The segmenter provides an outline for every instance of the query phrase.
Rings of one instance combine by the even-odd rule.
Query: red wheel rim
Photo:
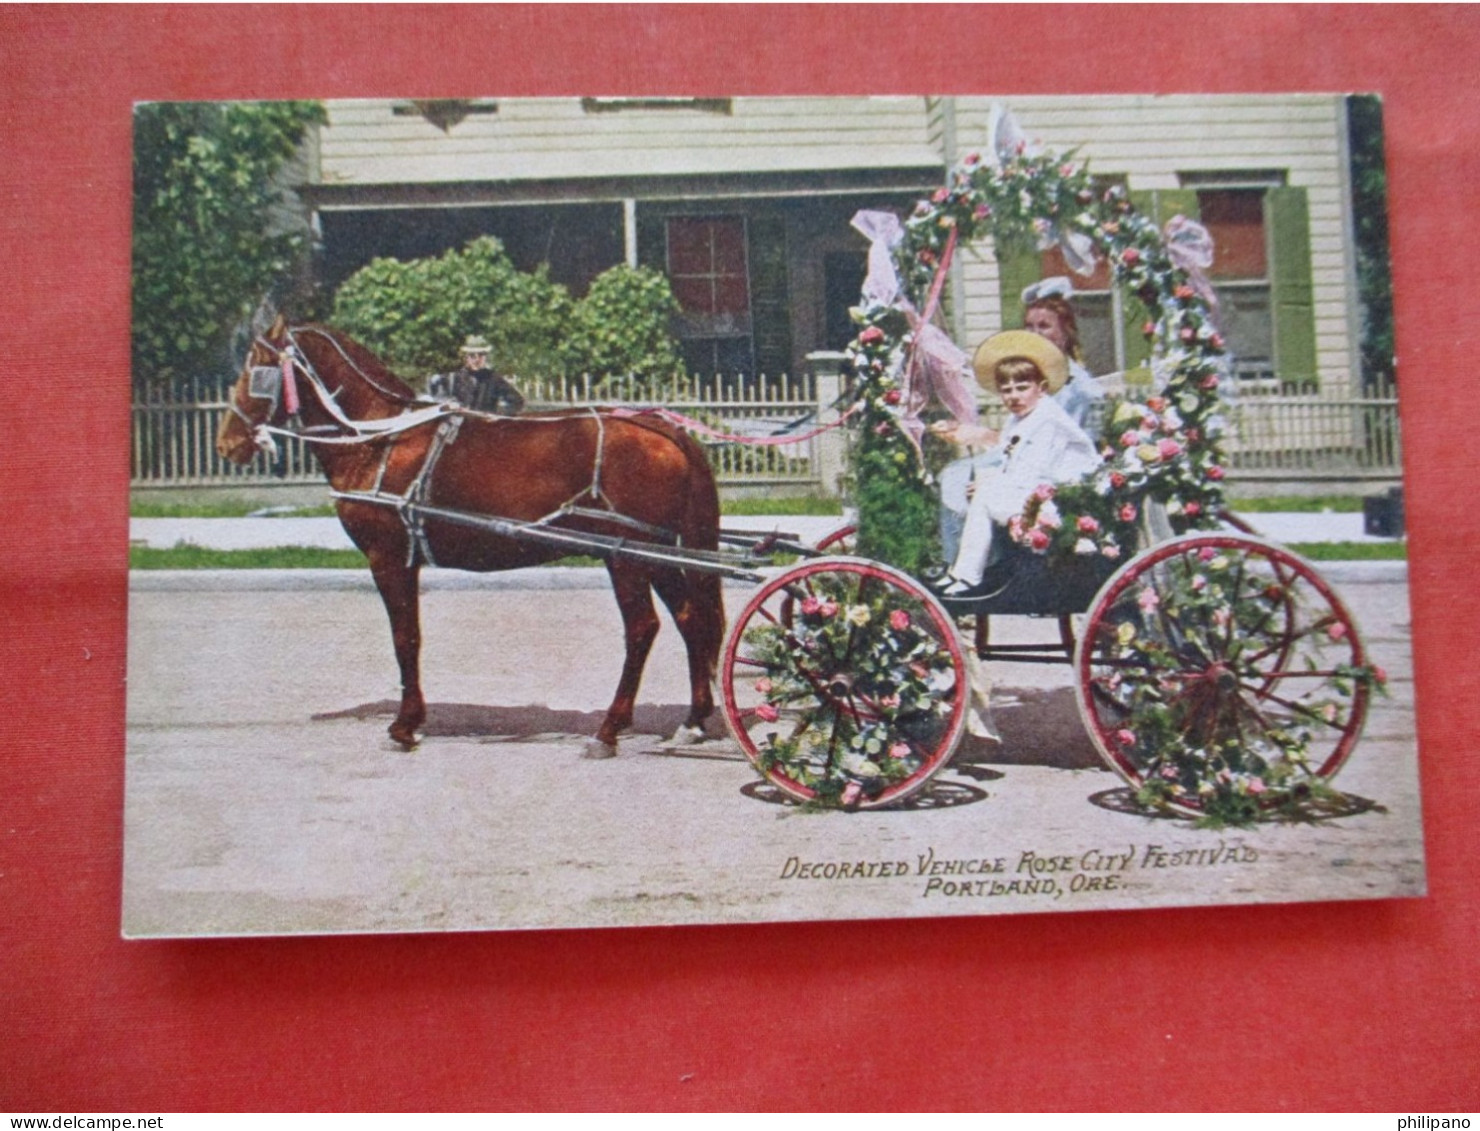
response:
[[[1253,797],[1265,807],[1264,780],[1331,779],[1346,761],[1360,736],[1371,694],[1366,655],[1352,616],[1335,593],[1307,562],[1281,547],[1239,535],[1199,534],[1175,539],[1134,558],[1111,577],[1091,605],[1075,659],[1080,710],[1093,741],[1106,763],[1138,790],[1153,779],[1171,808],[1198,814],[1205,808],[1188,767],[1205,755],[1210,773],[1232,787],[1238,774],[1260,789]]]
[[[728,727],[757,770],[786,795],[803,802],[869,810],[897,804],[920,790],[951,757],[964,729],[969,692],[964,656],[952,622],[934,598],[909,577],[889,567],[859,559],[829,558],[801,564],[764,584],[735,619],[724,647],[720,677],[722,705]],[[859,609],[870,610],[863,624],[848,620]]]
[[[851,555],[856,548],[857,526],[849,524],[833,531],[817,543],[816,550],[836,555]]]

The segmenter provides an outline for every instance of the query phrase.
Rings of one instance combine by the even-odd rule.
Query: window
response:
[[[1180,173],[1181,189],[1128,190],[1132,204],[1162,227],[1177,213],[1202,222],[1214,240],[1215,254],[1209,277],[1219,298],[1218,325],[1228,345],[1236,374],[1251,387],[1295,391],[1313,388],[1317,378],[1308,204],[1304,188],[1288,186],[1281,170],[1247,170],[1222,173]],[[1112,285],[1108,266],[1102,262],[1088,279],[1071,273],[1057,247],[1044,252],[1000,253],[1003,325],[1018,325],[1022,316],[1021,289],[1040,278],[1066,274],[1074,281],[1076,310],[1084,363],[1095,374],[1122,372],[1146,365],[1150,351],[1140,329],[1148,314],[1138,298]]]
[[[1256,387],[1273,387],[1275,380],[1274,333],[1271,299],[1268,242],[1265,214],[1266,187],[1199,188],[1196,193],[1199,218],[1213,239],[1214,257],[1209,275],[1219,299],[1217,318],[1239,379]]]
[[[753,370],[752,323],[745,219],[741,217],[683,217],[670,217],[666,222],[668,278],[681,309],[676,328],[688,366],[696,372],[731,374]]]

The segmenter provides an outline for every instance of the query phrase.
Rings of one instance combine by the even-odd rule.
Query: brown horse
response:
[[[281,318],[251,349],[216,441],[221,456],[243,465],[272,444],[272,431],[309,437],[333,491],[425,503],[431,514],[355,499],[336,500],[342,525],[366,558],[388,614],[403,687],[400,709],[388,732],[402,747],[413,747],[426,714],[420,679],[419,575],[424,563],[476,572],[528,567],[582,550],[499,534],[433,515],[440,511],[490,516],[520,522],[551,521],[534,532],[572,531],[703,552],[717,548],[719,506],[712,472],[699,445],[687,434],[648,417],[605,410],[575,410],[500,418],[423,401],[368,350],[337,330],[317,325],[287,326]],[[691,692],[690,712],[682,734],[696,737],[714,706],[711,687],[725,625],[719,576],[611,555],[606,564],[625,627],[626,656],[617,691],[588,755],[611,756],[619,732],[629,726],[645,661],[659,626],[651,594],[654,589],[673,615],[687,650]]]

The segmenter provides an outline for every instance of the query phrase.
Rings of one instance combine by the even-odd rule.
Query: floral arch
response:
[[[872,233],[871,278],[855,316],[862,329],[850,348],[861,403],[857,442],[853,445],[853,493],[859,512],[859,552],[916,573],[933,555],[934,486],[921,452],[918,413],[942,381],[973,382],[963,353],[955,367],[930,345],[945,336],[931,324],[951,260],[958,250],[990,235],[1000,244],[1061,245],[1069,262],[1091,270],[1097,255],[1108,259],[1115,280],[1142,301],[1149,314],[1142,331],[1153,343],[1154,392],[1141,402],[1115,397],[1106,405],[1102,467],[1082,481],[1040,493],[1012,528],[1014,537],[1041,553],[1121,558],[1130,552],[1141,510],[1149,499],[1162,504],[1176,532],[1214,526],[1222,504],[1219,387],[1226,369],[1225,345],[1211,318],[1212,291],[1201,271],[1212,261],[1207,233],[1179,216],[1163,230],[1134,209],[1122,187],[1096,188],[1086,165],[1029,144],[1008,115],[999,110],[991,158],[972,152],[951,170],[946,183],[891,233]],[[872,261],[883,253],[892,261],[882,287]]]

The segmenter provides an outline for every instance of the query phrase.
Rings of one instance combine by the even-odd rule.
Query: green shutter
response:
[[[1270,188],[1265,197],[1265,223],[1268,246],[1276,373],[1285,389],[1317,381],[1317,368],[1308,202],[1304,188],[1282,187]]]
[[[1021,327],[1025,309],[1021,300],[1022,291],[1042,277],[1042,256],[1031,244],[1014,242],[1006,245],[998,243],[996,253],[999,265],[999,278],[1002,324],[1002,329],[1012,329]]]
[[[1191,220],[1199,220],[1199,208],[1197,191],[1193,189],[1164,189],[1155,191],[1156,203],[1156,217],[1158,226],[1163,228],[1176,215],[1180,214]]]

